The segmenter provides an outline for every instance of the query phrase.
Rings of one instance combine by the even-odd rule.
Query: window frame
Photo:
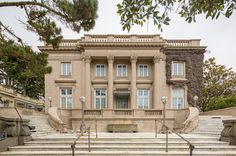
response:
[[[59,89],[60,93],[60,108],[65,109],[72,109],[73,107],[73,88],[71,87],[63,87]],[[62,98],[65,98],[65,103],[66,101],[65,106],[64,108],[62,101],[63,102]],[[66,93],[64,96],[62,93],[63,88],[65,91],[66,89]],[[69,98],[71,102],[71,106],[69,106],[68,102]],[[71,89],[71,94],[68,94],[68,89]]]
[[[95,77],[105,77],[106,76],[106,65],[105,64],[97,64],[95,65]],[[103,75],[101,74],[102,72],[101,73],[102,69],[101,66],[104,66],[104,74]],[[100,66],[100,68],[97,67]],[[98,72],[98,70],[100,71]],[[98,73],[100,73],[98,74]],[[100,74],[100,75],[99,75]]]
[[[148,64],[138,64],[138,77],[148,77],[149,75],[149,68]],[[144,74],[142,74],[141,75],[141,70],[140,66],[143,66],[142,70],[143,69],[142,73]],[[144,68],[145,70],[144,66],[148,67],[145,69],[147,69],[146,73],[145,71]],[[144,72],[145,73],[147,74],[145,76]]]
[[[177,88],[172,88],[171,97],[171,105],[172,109],[184,109],[185,107],[185,88],[183,87],[179,87]],[[174,94],[175,94],[174,91],[175,90],[182,90],[181,94],[179,91],[175,96]],[[183,102],[181,103],[183,104],[179,104],[179,101]],[[176,104],[174,103],[175,101],[176,100]],[[179,95],[182,94],[181,96]],[[174,99],[175,97],[176,99]]]
[[[127,77],[128,75],[128,65],[126,64],[117,64],[116,73],[117,73],[116,76],[119,77]],[[121,69],[123,69],[121,73],[123,74],[119,75],[119,69],[118,71],[119,67],[117,67],[122,65],[123,66]],[[125,75],[124,72],[124,68],[123,68],[125,66]]]
[[[172,77],[185,77],[185,62],[181,61],[173,61],[172,64],[171,69],[171,73]],[[181,64],[182,66],[182,73],[179,69],[181,68],[177,67]],[[176,68],[176,72],[175,69],[175,67]],[[175,66],[176,64],[176,67]]]
[[[150,107],[150,89],[139,88],[141,89],[137,89],[137,104],[136,105],[137,109],[149,109]],[[142,101],[141,107],[139,101],[139,100],[143,100]],[[139,91],[142,91],[142,95],[139,95]],[[147,91],[147,95],[144,95],[144,91]],[[145,104],[145,98],[147,101],[147,107]]]
[[[95,89],[94,90],[94,109],[103,109],[107,108],[107,89],[103,88],[97,88]],[[103,108],[102,106],[102,99],[105,98],[105,103]],[[99,104],[99,108],[97,108],[97,104],[96,101],[97,103],[97,98],[98,98],[100,103]],[[104,91],[105,95],[106,96],[102,96],[101,94],[102,94],[101,90],[102,91]],[[96,94],[98,90],[99,92],[100,90],[100,95],[97,95]]]
[[[71,76],[72,74],[72,62],[61,62],[61,75],[64,76]],[[65,69],[66,69],[64,73],[64,66],[62,65],[65,65]],[[71,68],[68,68],[68,66],[69,64],[70,66],[69,67]]]

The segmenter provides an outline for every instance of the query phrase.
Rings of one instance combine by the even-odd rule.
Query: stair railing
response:
[[[165,125],[162,126],[165,127],[166,139],[166,152],[168,152],[168,130],[172,132],[173,133],[174,133],[187,143],[189,147],[190,152],[190,156],[192,156],[193,151],[195,147],[194,146],[191,142],[184,138],[183,136],[176,132],[172,130],[172,129]]]
[[[72,156],[74,156],[75,152],[75,151],[77,140],[79,140],[80,137],[83,136],[83,133],[80,133],[77,138],[73,141],[73,144],[71,144]],[[85,131],[86,134],[87,132],[88,136],[88,152],[91,152],[90,143],[91,140],[89,139],[91,139],[90,134],[90,127],[87,127]]]

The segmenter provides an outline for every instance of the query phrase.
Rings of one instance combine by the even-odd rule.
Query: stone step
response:
[[[84,151],[75,151],[75,156],[158,156],[189,156],[189,151],[170,151],[166,152],[164,151],[90,151],[92,152]],[[19,156],[33,156],[31,155],[38,156],[59,156],[57,155],[66,156],[71,156],[72,151],[7,151],[9,152],[4,152],[0,153],[0,156],[6,156],[10,155]],[[236,155],[236,151],[227,151],[223,150],[225,151],[193,151],[193,155],[196,156],[234,156]]]
[[[163,134],[163,136],[162,137],[154,138],[91,138],[91,141],[123,141],[129,141],[127,142],[137,141],[154,142],[165,141],[166,139]],[[75,141],[73,140],[77,138],[75,137],[37,137],[32,139],[35,141],[62,141],[60,140],[67,141]],[[201,136],[197,137],[198,135],[195,137],[186,137],[189,135],[186,135],[185,139],[189,140],[190,142],[193,141],[200,141],[204,140],[211,141],[218,141],[219,139],[219,137],[213,136]],[[169,136],[168,140],[171,141],[178,141],[178,140],[182,141],[182,139],[176,136],[174,138],[173,134],[172,136]],[[82,141],[87,141],[87,137],[83,137],[78,140]]]
[[[91,146],[91,151],[165,151],[166,146],[134,146],[131,145],[127,146]],[[69,145],[67,146],[52,146],[48,147],[42,146],[24,146],[10,147],[9,150],[12,151],[71,151],[71,147]],[[194,151],[236,151],[236,146],[205,146],[197,145],[196,147],[195,145]],[[186,146],[168,146],[168,150],[171,151],[178,151],[176,150],[185,151],[189,151],[189,147],[185,145]],[[76,151],[88,151],[88,145],[86,146],[76,146]]]
[[[165,142],[164,141],[160,142],[116,142],[103,142],[93,141],[92,140],[91,145],[102,146],[127,146],[131,145],[154,146],[164,146],[165,144]],[[31,142],[26,142],[25,145],[28,146],[54,146],[54,145],[58,146],[69,145],[73,144],[73,141],[37,141],[33,141]],[[226,142],[207,141],[199,141],[197,142],[190,142],[193,144],[197,146],[198,145],[220,146],[224,146],[229,144]],[[186,146],[187,144],[186,142],[182,141],[178,141],[172,142],[174,141],[169,141],[169,145],[171,146],[172,145],[178,146],[176,145],[182,146]],[[78,141],[75,143],[79,146],[87,146],[88,141]]]

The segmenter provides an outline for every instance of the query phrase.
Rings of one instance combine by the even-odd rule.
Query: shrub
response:
[[[215,110],[220,109],[231,107],[232,107],[236,106],[236,95],[231,95],[233,96],[221,97],[216,97],[210,100],[210,101],[207,105],[205,109],[205,111]]]

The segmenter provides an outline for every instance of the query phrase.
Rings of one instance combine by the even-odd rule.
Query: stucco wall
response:
[[[202,97],[201,92],[203,85],[202,86],[203,70],[203,64],[204,54],[205,50],[197,50],[191,49],[193,50],[179,49],[167,49],[166,51],[165,49],[166,59],[166,70],[167,84],[175,86],[182,86],[182,87],[186,84],[188,88],[187,91],[187,98],[188,104],[194,106],[194,102],[193,98],[196,94],[199,98],[198,103],[198,106],[201,102]],[[171,69],[172,61],[178,61],[185,62],[185,77],[188,81],[175,81],[171,80]]]
[[[236,116],[236,107],[232,107],[228,108],[216,110],[205,112],[201,112],[200,115],[212,115],[227,116]]]

